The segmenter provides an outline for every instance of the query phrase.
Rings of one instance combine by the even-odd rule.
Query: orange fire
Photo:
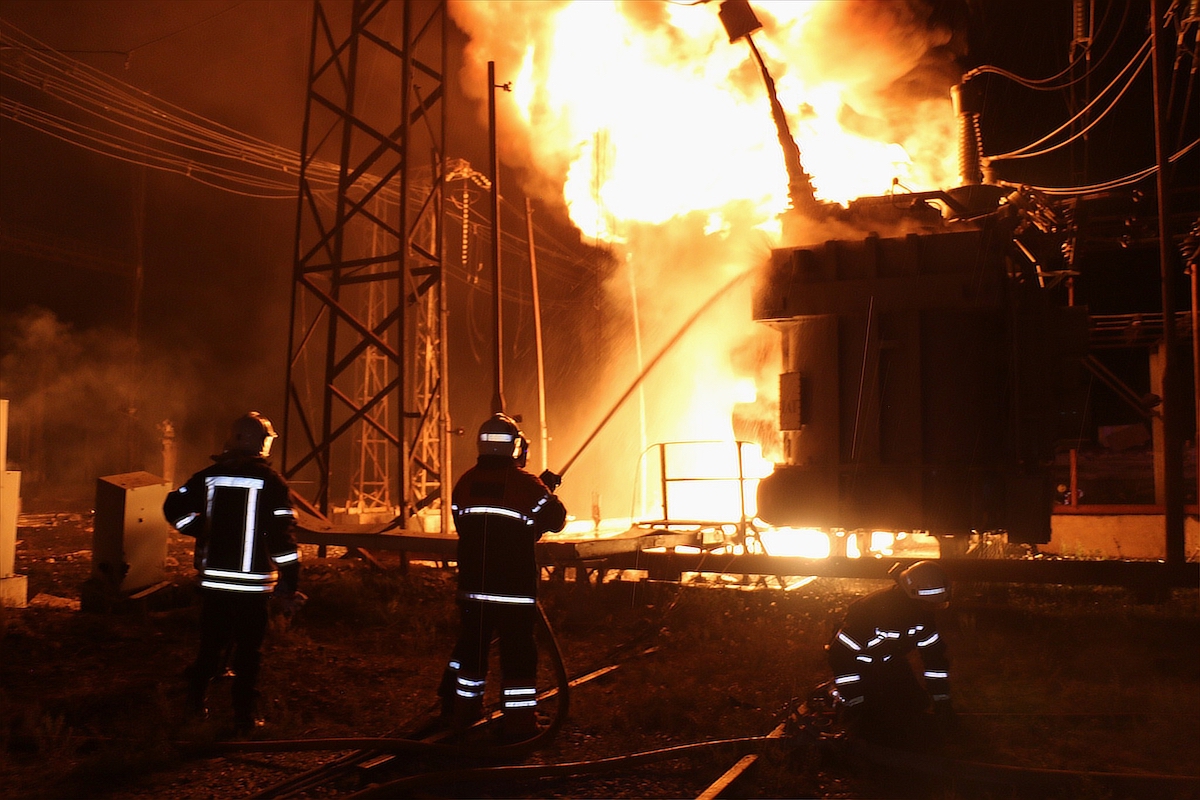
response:
[[[494,60],[498,82],[512,81],[513,93],[497,99],[500,157],[524,174],[524,190],[564,209],[586,238],[619,254],[625,265],[611,281],[612,307],[624,310],[648,359],[706,299],[763,261],[781,233],[779,218],[788,209],[787,173],[761,74],[745,41],[730,42],[718,14],[720,3],[640,2],[632,0],[450,0],[451,15],[470,38],[461,84],[486,107],[486,64]],[[890,192],[898,185],[912,191],[949,187],[955,180],[953,120],[948,91],[957,74],[949,58],[955,42],[952,32],[919,15],[917,4],[751,0],[763,28],[751,34],[775,85],[819,201],[836,202]],[[773,333],[750,321],[748,284],[744,281],[690,331],[644,386],[640,413],[632,410],[606,434],[633,442],[627,465],[583,458],[563,492],[578,482],[581,507],[599,487],[628,497],[629,488],[604,483],[615,471],[627,485],[639,452],[656,441],[734,439],[731,413],[750,385],[765,416],[774,414],[779,363]],[[606,383],[626,386],[641,367],[632,344],[626,360],[610,365]],[[608,507],[621,514],[630,506],[618,500]]]

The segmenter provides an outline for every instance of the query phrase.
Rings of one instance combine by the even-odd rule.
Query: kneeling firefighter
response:
[[[833,672],[840,717],[852,731],[869,738],[922,744],[910,740],[922,735],[924,713],[932,705],[936,719],[944,725],[952,716],[947,648],[936,627],[935,611],[949,607],[950,583],[940,566],[933,561],[919,561],[902,570],[898,563],[889,573],[897,583],[853,602],[827,647],[829,663]],[[915,675],[908,659],[914,651],[921,657],[923,685]]]
[[[477,436],[478,460],[458,481],[453,489],[451,509],[458,536],[458,603],[460,615],[460,635],[439,688],[443,715],[451,718],[456,729],[463,730],[481,717],[490,643],[493,633],[498,636],[502,677],[503,733],[508,740],[525,740],[537,733],[537,653],[535,635],[539,573],[534,546],[545,532],[562,530],[566,521],[566,509],[553,492],[560,478],[547,470],[539,478],[525,470],[529,442],[513,419],[498,412],[482,424]]]

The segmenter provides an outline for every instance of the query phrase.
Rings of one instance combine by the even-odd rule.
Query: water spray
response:
[[[748,270],[735,277],[715,293],[690,316],[666,344],[646,365],[582,444],[557,473],[547,471],[542,474],[541,478],[552,490],[560,484],[563,476],[591,443],[662,358],[670,351],[701,316],[727,294],[729,290],[746,279],[752,274],[752,270]]]

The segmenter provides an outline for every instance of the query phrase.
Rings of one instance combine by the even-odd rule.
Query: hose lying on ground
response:
[[[730,751],[739,755],[795,747],[795,741],[779,737],[758,736],[693,743],[594,760],[541,765],[513,765],[454,770],[410,776],[374,786],[349,796],[353,800],[383,797],[394,798],[421,787],[476,782],[501,778],[508,780],[526,780],[549,777],[569,777],[631,767],[693,755],[713,750]]]
[[[502,745],[490,745],[430,742],[398,737],[348,737],[278,740],[245,740],[219,741],[208,743],[182,742],[178,745],[185,750],[208,753],[233,752],[289,752],[369,749],[387,753],[428,753],[451,755],[469,755],[480,758],[501,758],[526,754],[548,743],[562,727],[569,711],[570,682],[556,638],[540,602],[537,606],[539,627],[545,636],[556,680],[558,701],[555,714],[548,726],[529,739]]]

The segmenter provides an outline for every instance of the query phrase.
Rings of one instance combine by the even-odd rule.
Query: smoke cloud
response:
[[[194,412],[192,398],[199,396],[192,365],[175,355],[168,359],[153,352],[139,351],[129,334],[106,328],[77,330],[47,310],[35,307],[6,319],[0,333],[0,395],[10,401],[9,466],[22,472],[22,492],[27,504],[65,502],[72,505],[92,500],[96,477],[144,470],[161,476],[163,472],[161,424],[167,419],[180,427],[181,463],[195,462],[199,448],[212,447],[211,441],[198,445],[193,439],[212,440],[212,432],[191,430],[184,423]]]

